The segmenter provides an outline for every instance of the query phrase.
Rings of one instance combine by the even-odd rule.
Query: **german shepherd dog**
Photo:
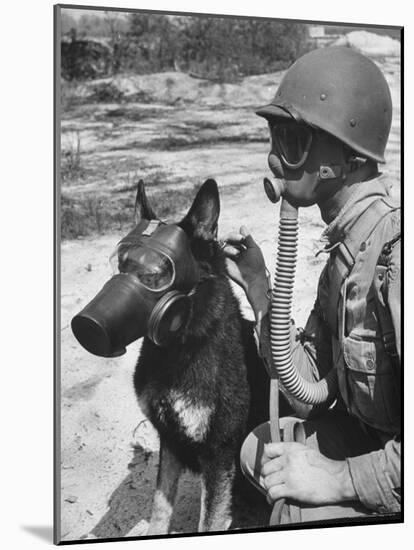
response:
[[[160,435],[160,460],[152,512],[148,531],[149,535],[168,533],[180,474],[186,468],[201,475],[201,509],[198,531],[221,531],[229,528],[235,503],[235,488],[237,479],[241,479],[239,453],[244,438],[253,427],[268,419],[267,403],[269,384],[265,369],[257,353],[253,335],[253,324],[242,317],[238,302],[232,291],[226,272],[224,253],[216,239],[220,206],[218,189],[215,181],[210,179],[202,185],[188,213],[178,224],[190,239],[192,252],[199,266],[201,275],[192,299],[190,318],[179,338],[167,347],[158,347],[148,337],[144,339],[134,375],[134,387],[141,408]],[[137,218],[157,219],[146,197],[144,185],[141,181],[138,187],[136,206]]]

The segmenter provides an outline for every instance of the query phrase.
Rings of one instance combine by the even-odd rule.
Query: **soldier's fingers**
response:
[[[244,240],[245,236],[243,235],[239,232],[233,232],[226,236],[226,241],[234,243],[242,243]]]
[[[278,457],[280,458],[275,458],[268,461],[263,464],[261,469],[261,473],[264,477],[272,473],[280,471],[283,469],[285,461],[283,457]]]
[[[282,484],[272,486],[268,491],[268,495],[273,501],[288,497],[288,493],[286,485],[284,483],[280,483]]]
[[[243,242],[247,248],[255,247],[259,247],[258,246],[256,242],[253,238],[246,226],[242,225],[240,229],[240,233],[243,237],[244,238]]]
[[[223,248],[224,255],[227,257],[235,259],[239,256],[240,252],[240,249],[237,248],[228,244]]]
[[[283,455],[286,449],[285,445],[287,444],[281,442],[279,443],[269,443],[264,446],[264,457],[268,459],[277,457]]]
[[[284,478],[282,470],[277,472],[273,473],[264,477],[263,480],[263,484],[266,489],[266,490],[270,490],[273,486],[276,486],[284,483]]]

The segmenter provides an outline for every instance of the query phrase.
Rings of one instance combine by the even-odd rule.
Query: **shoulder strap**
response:
[[[368,208],[364,214],[360,216],[351,229],[329,258],[329,306],[327,314],[327,321],[332,330],[335,326],[334,334],[338,334],[338,324],[339,300],[344,282],[353,268],[357,254],[365,246],[365,242],[384,217],[400,207],[380,198],[372,203]]]
[[[390,255],[393,248],[401,238],[401,234],[399,231],[394,237],[383,246],[376,268],[375,279],[376,296],[378,320],[379,325],[384,348],[393,361],[397,361],[398,357],[394,325],[391,316],[387,303],[387,291],[388,279],[387,274]]]
[[[339,249],[343,248],[342,253],[348,258],[349,264],[349,272],[355,263],[355,259],[362,246],[364,246],[365,242],[382,219],[388,214],[399,209],[399,207],[385,198],[381,198],[372,203],[363,215],[359,217],[359,218],[344,239],[339,247]],[[372,215],[367,215],[369,213]]]

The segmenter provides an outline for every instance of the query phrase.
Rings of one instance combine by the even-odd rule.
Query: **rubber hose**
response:
[[[335,369],[331,369],[325,378],[317,382],[309,382],[302,377],[294,366],[291,349],[291,313],[297,254],[298,234],[298,210],[283,199],[281,206],[278,241],[278,248],[271,304],[270,319],[270,338],[273,363],[281,382],[286,390],[295,398],[307,404],[317,404],[326,402],[337,389],[337,382]]]

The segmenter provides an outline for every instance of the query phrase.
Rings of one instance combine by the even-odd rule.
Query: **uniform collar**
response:
[[[349,232],[354,224],[358,219],[374,201],[389,194],[387,185],[384,176],[382,175],[370,180],[359,183],[353,185],[352,193],[348,200],[339,212],[335,219],[328,225],[322,234],[321,239],[321,243],[325,245],[325,251],[329,251],[333,246],[343,240],[345,235]]]

